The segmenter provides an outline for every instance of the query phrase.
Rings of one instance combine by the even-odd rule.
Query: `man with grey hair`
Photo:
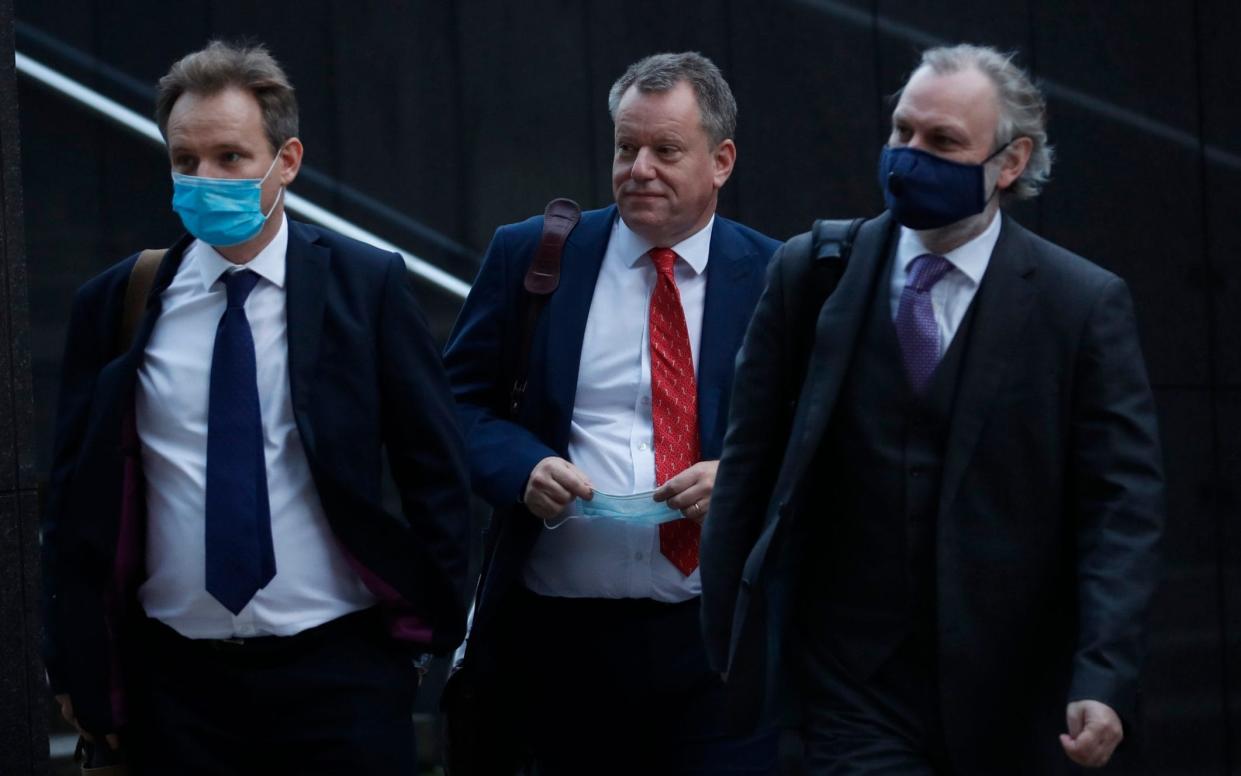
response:
[[[156,115],[168,145],[174,206],[187,232],[166,251],[135,254],[86,283],[75,298],[63,366],[53,470],[44,528],[48,673],[65,717],[94,742],[97,766],[119,745],[136,773],[207,774],[301,773],[374,774],[414,772],[412,709],[421,656],[453,649],[463,636],[469,497],[463,447],[441,361],[413,296],[402,257],[285,217],[284,192],[297,176],[303,156],[294,90],[276,60],[262,47],[214,43],[177,61],[159,84]],[[385,453],[402,506],[396,515],[381,506]]]
[[[475,489],[495,507],[462,678],[469,676],[478,698],[492,697],[488,720],[473,723],[484,739],[472,753],[510,751],[495,741],[512,732],[518,759],[532,758],[541,774],[666,773],[767,773],[774,765],[774,741],[768,734],[733,740],[723,734],[723,685],[706,663],[698,621],[698,540],[701,523],[710,522],[712,492],[730,390],[733,360],[777,242],[716,214],[718,193],[734,169],[736,105],[716,65],[697,53],[657,54],[635,63],[612,87],[608,101],[615,128],[612,178],[616,205],[584,213],[563,247],[558,288],[547,303],[526,347],[522,347],[523,285],[545,226],[542,216],[498,229],[446,348],[445,361],[460,410]],[[527,380],[524,397],[514,415],[509,388],[523,371]],[[480,772],[501,772],[493,762]]]
[[[988,48],[964,45],[929,50],[900,93],[879,166],[887,210],[826,251],[805,234],[786,243],[777,254],[738,361],[730,424],[702,546],[703,618],[711,660],[756,710],[791,695],[801,715],[809,771],[816,774],[1053,774],[1105,764],[1135,722],[1144,617],[1156,583],[1157,545],[1163,525],[1163,484],[1156,418],[1128,290],[1118,277],[1026,231],[1001,209],[1005,200],[1036,195],[1051,169],[1042,95],[1010,58]]]

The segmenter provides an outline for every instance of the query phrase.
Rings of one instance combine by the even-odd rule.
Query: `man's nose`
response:
[[[654,176],[655,168],[653,162],[652,153],[647,147],[642,147],[638,151],[635,156],[631,169],[631,177],[640,180],[651,180]]]

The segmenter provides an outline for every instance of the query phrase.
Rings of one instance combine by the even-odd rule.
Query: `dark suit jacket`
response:
[[[464,591],[468,536],[468,485],[462,443],[440,359],[412,293],[402,258],[320,228],[290,221],[287,255],[288,358],[294,416],[326,516],[348,559],[380,600],[394,635],[418,651],[447,652],[460,642],[464,631]],[[134,342],[118,357],[116,351],[125,290],[136,256],[126,259],[84,285],[75,298],[63,365],[50,496],[44,527],[47,663],[55,691],[71,693],[80,722],[89,730],[114,730],[122,711],[108,696],[124,686],[115,669],[124,662],[125,619],[135,613],[134,589],[143,579],[143,502],[139,450],[133,423],[133,395],[145,347],[160,312],[160,293],[170,285],[191,238],[186,236],[170,249],[160,267]],[[400,493],[403,517],[390,514],[381,507],[382,459],[384,450]]]
[[[445,362],[461,417],[474,489],[498,510],[491,524],[494,546],[477,599],[470,644],[471,661],[482,660],[485,635],[504,594],[516,580],[542,525],[519,505],[529,474],[541,458],[566,455],[583,337],[592,296],[617,211],[617,207],[585,212],[567,241],[562,256],[560,284],[540,318],[531,348],[528,386],[518,422],[508,419],[506,411],[521,338],[520,303],[523,280],[542,232],[542,216],[499,228],[494,236],[477,279],[446,346]],[[715,459],[720,453],[735,356],[763,283],[765,266],[778,243],[744,226],[717,216],[711,237],[697,380],[699,430],[703,460]]]
[[[1156,546],[1163,524],[1163,484],[1154,405],[1141,354],[1129,292],[1118,277],[1032,234],[1006,216],[979,293],[945,449],[936,538],[939,671],[944,722],[950,748],[961,764],[1019,738],[1022,724],[1054,746],[1068,699],[1099,699],[1132,720],[1142,648],[1143,619],[1157,579]],[[793,371],[784,354],[784,250],[778,252],[738,361],[729,427],[701,550],[704,626],[710,659],[751,703],[746,712],[777,712],[784,684],[792,595],[799,567],[814,560],[814,548],[799,540],[810,520],[831,520],[832,494],[818,489],[808,468],[830,418],[865,315],[898,227],[887,214],[864,224],[839,287],[821,308],[804,384],[787,384]]]

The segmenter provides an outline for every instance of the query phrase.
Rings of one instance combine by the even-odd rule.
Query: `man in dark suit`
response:
[[[1011,59],[985,47],[961,46],[928,50],[900,94],[880,169],[889,211],[861,226],[840,283],[820,309],[808,353],[789,353],[784,344],[799,339],[786,318],[813,272],[809,236],[796,237],[779,251],[739,359],[729,429],[702,547],[704,626],[711,659],[756,711],[794,700],[801,714],[807,761],[812,773],[1053,773],[1105,763],[1134,722],[1144,616],[1156,583],[1156,547],[1163,523],[1163,489],[1155,410],[1142,358],[1129,293],[1120,278],[1024,230],[1000,209],[1003,201],[1036,195],[1050,168],[1042,96]]]
[[[717,195],[734,167],[735,102],[717,67],[699,54],[653,55],[633,65],[612,87],[608,103],[615,125],[613,184],[616,206],[584,213],[564,247],[559,284],[535,328],[528,358],[528,387],[516,419],[507,409],[520,350],[522,285],[544,226],[542,217],[498,229],[448,345],[445,360],[461,413],[475,489],[497,508],[466,655],[471,673],[513,704],[488,730],[520,728],[518,746],[530,748],[541,773],[764,773],[772,766],[775,748],[769,736],[730,741],[721,729],[721,682],[707,665],[698,623],[698,536],[710,503],[736,353],[776,242],[715,214]],[[610,516],[587,518],[601,508]]]
[[[413,773],[412,705],[421,655],[450,651],[462,638],[469,489],[462,445],[443,368],[414,299],[402,257],[284,217],[283,192],[298,174],[302,156],[293,88],[265,49],[215,43],[178,61],[160,82],[156,115],[168,143],[176,209],[188,231],[162,258],[132,342],[121,333],[126,293],[137,257],[130,257],[84,285],[75,299],[65,354],[50,501],[44,529],[49,675],[65,716],[100,745],[120,743],[140,773]],[[380,502],[384,451],[400,493],[403,517],[387,513]]]

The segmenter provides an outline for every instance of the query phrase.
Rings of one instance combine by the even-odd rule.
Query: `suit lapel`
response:
[[[1028,239],[1022,228],[1006,216],[1002,216],[1002,229],[974,303],[977,307],[972,324],[945,447],[945,460],[940,503],[941,513],[953,502],[967,466],[972,457],[980,434],[1013,359],[1017,356],[1017,344],[1032,307],[1035,288],[1030,279],[1035,270],[1028,248]]]
[[[290,220],[286,262],[286,301],[288,360],[292,406],[299,431],[309,454],[314,454],[313,426],[309,416],[326,299],[327,275],[331,257],[329,249],[315,242],[315,235],[302,224]]]
[[[753,300],[748,294],[760,283],[765,266],[755,258],[754,251],[745,249],[732,224],[717,216],[711,236],[697,371],[697,408],[702,455],[704,459],[718,458],[723,435],[719,409],[731,380],[735,356],[740,346],[749,318],[736,314]]]
[[[603,210],[585,214],[566,242],[562,255],[560,284],[548,303],[539,327],[546,331],[545,376],[544,395],[549,408],[552,426],[550,440],[552,448],[563,453],[567,449],[585,329],[596,283],[617,210],[612,206]],[[519,269],[524,274],[526,267],[524,263]],[[532,359],[538,349],[532,347]]]
[[[828,298],[819,315],[812,350],[800,396],[798,418],[794,423],[796,448],[786,457],[795,467],[788,482],[797,482],[812,458],[816,447],[824,433],[857,342],[868,305],[874,293],[874,285],[882,276],[895,228],[888,212],[863,225],[854,244],[847,268],[836,289]]]

